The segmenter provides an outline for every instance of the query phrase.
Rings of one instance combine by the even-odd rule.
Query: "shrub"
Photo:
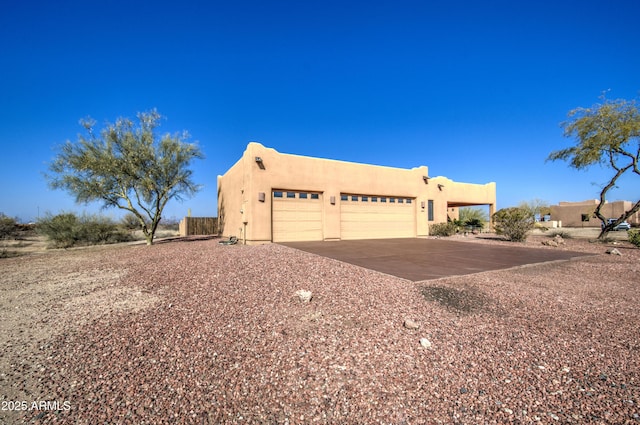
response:
[[[435,236],[450,236],[456,233],[457,226],[451,222],[446,223],[441,223],[433,224],[429,226],[429,234]]]
[[[499,210],[493,216],[494,227],[497,234],[505,236],[509,240],[516,242],[521,242],[526,240],[527,234],[534,226],[535,220],[530,211],[517,207],[512,207]]]
[[[118,228],[116,224],[110,219],[106,217],[97,215],[83,215],[79,217],[72,213],[65,213],[54,216],[47,215],[39,221],[37,226],[38,232],[46,236],[52,243],[53,247],[66,248],[79,245],[86,245],[115,243],[131,240],[130,236]]]
[[[52,242],[54,246],[64,248],[73,246],[76,242],[78,238],[77,225],[78,220],[75,214],[71,213],[65,213],[54,216],[47,214],[43,218],[38,221],[37,230],[39,233],[45,236]]]
[[[136,216],[132,213],[127,213],[121,220],[121,225],[125,230],[130,231],[134,231],[140,229],[141,229],[141,224],[137,216]]]
[[[163,218],[161,222],[160,223],[159,227],[164,230],[177,231],[179,230],[179,226],[180,220],[174,217],[170,217],[166,219]]]
[[[554,237],[559,236],[563,238],[564,239],[571,239],[572,237],[573,236],[569,233],[565,231],[561,230],[553,230],[549,235],[550,237]]]
[[[7,216],[3,213],[0,213],[0,240],[4,239],[8,239],[12,238],[16,236],[18,232],[18,225],[15,219]]]
[[[629,242],[630,242],[635,246],[640,248],[640,229],[631,229],[627,231],[628,237]]]

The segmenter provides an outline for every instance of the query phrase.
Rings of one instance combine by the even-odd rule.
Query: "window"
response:
[[[287,192],[287,198],[295,198],[295,192]]]
[[[409,204],[413,203],[412,202],[412,200],[410,199],[406,199],[406,203]]]
[[[402,198],[398,198],[398,203],[400,203],[400,204],[404,203],[404,199]]]
[[[283,192],[279,191],[274,191],[273,194],[274,198],[282,198],[283,196]]]
[[[432,200],[428,200],[428,221],[434,221],[434,201]]]
[[[319,194],[315,193],[312,193],[311,195],[311,199],[319,199]]]
[[[391,203],[395,203],[395,198],[389,198],[389,202]]]
[[[381,203],[385,203],[387,202],[387,198],[385,197],[381,197],[380,200]]]
[[[363,196],[361,197],[362,201],[363,202],[368,202],[368,198],[367,196]]]
[[[354,195],[352,195],[351,198],[352,201],[356,202],[358,201],[358,197]]]
[[[306,193],[299,193],[299,199],[306,199],[308,198],[308,194]]]
[[[346,195],[342,194],[341,197],[341,201],[348,201],[348,197],[349,199],[348,195]]]
[[[378,198],[376,197],[372,197],[371,200],[371,202],[378,202]]]

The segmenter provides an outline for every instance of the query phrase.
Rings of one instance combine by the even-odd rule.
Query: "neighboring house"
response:
[[[225,237],[235,236],[244,243],[255,244],[274,242],[419,237],[429,235],[429,224],[445,222],[458,216],[458,207],[488,204],[490,215],[494,213],[496,201],[496,183],[478,184],[458,183],[444,177],[429,177],[427,166],[410,169],[395,168],[280,153],[253,141],[247,147],[241,159],[222,176],[218,176],[218,223],[221,235]]]
[[[551,220],[561,222],[561,227],[601,227],[601,222],[594,214],[596,208],[600,200],[588,200],[579,202],[559,202],[559,204],[551,206]],[[608,218],[618,218],[626,211],[630,210],[633,205],[631,201],[616,201],[612,202],[606,202],[601,209],[601,214]],[[632,225],[640,225],[640,211],[629,217],[626,221]]]

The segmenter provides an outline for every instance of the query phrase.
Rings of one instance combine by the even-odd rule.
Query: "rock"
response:
[[[300,301],[305,302],[310,302],[313,296],[311,291],[303,290],[302,289],[297,291],[296,292],[295,294],[299,297]]]
[[[411,330],[415,330],[419,329],[420,325],[418,323],[411,319],[408,318],[404,320],[403,325],[406,328]]]
[[[425,348],[431,348],[432,345],[430,341],[426,338],[421,338],[420,340],[420,344]]]
[[[607,249],[606,252],[608,254],[621,256],[621,252],[616,248],[609,248],[611,249]]]
[[[558,247],[558,242],[557,242],[554,240],[546,240],[541,242],[544,245],[549,246]]]
[[[556,235],[553,240],[559,244],[565,244],[565,241],[561,235]]]

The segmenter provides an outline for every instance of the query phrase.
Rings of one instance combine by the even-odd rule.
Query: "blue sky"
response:
[[[356,1],[153,1],[36,1],[4,2],[0,16],[0,140],[3,147],[0,174],[0,212],[29,221],[46,211],[99,211],[99,205],[75,205],[73,196],[49,189],[43,175],[55,154],[54,147],[81,134],[79,119],[89,115],[101,123],[155,108],[166,117],[161,132],[188,131],[207,157],[193,165],[195,180],[205,187],[196,197],[167,205],[164,217],[205,216],[216,215],[216,178],[239,159],[249,141],[258,141],[281,152],[406,168],[427,165],[432,176],[443,175],[457,181],[477,183],[496,182],[499,209],[538,197],[551,203],[595,199],[610,173],[597,167],[586,172],[569,169],[565,162],[545,163],[548,153],[575,143],[563,136],[560,125],[571,108],[593,105],[606,89],[610,98],[637,98],[640,90],[640,3],[635,0],[597,1]],[[609,199],[637,200],[640,195],[636,179],[628,177]]]

